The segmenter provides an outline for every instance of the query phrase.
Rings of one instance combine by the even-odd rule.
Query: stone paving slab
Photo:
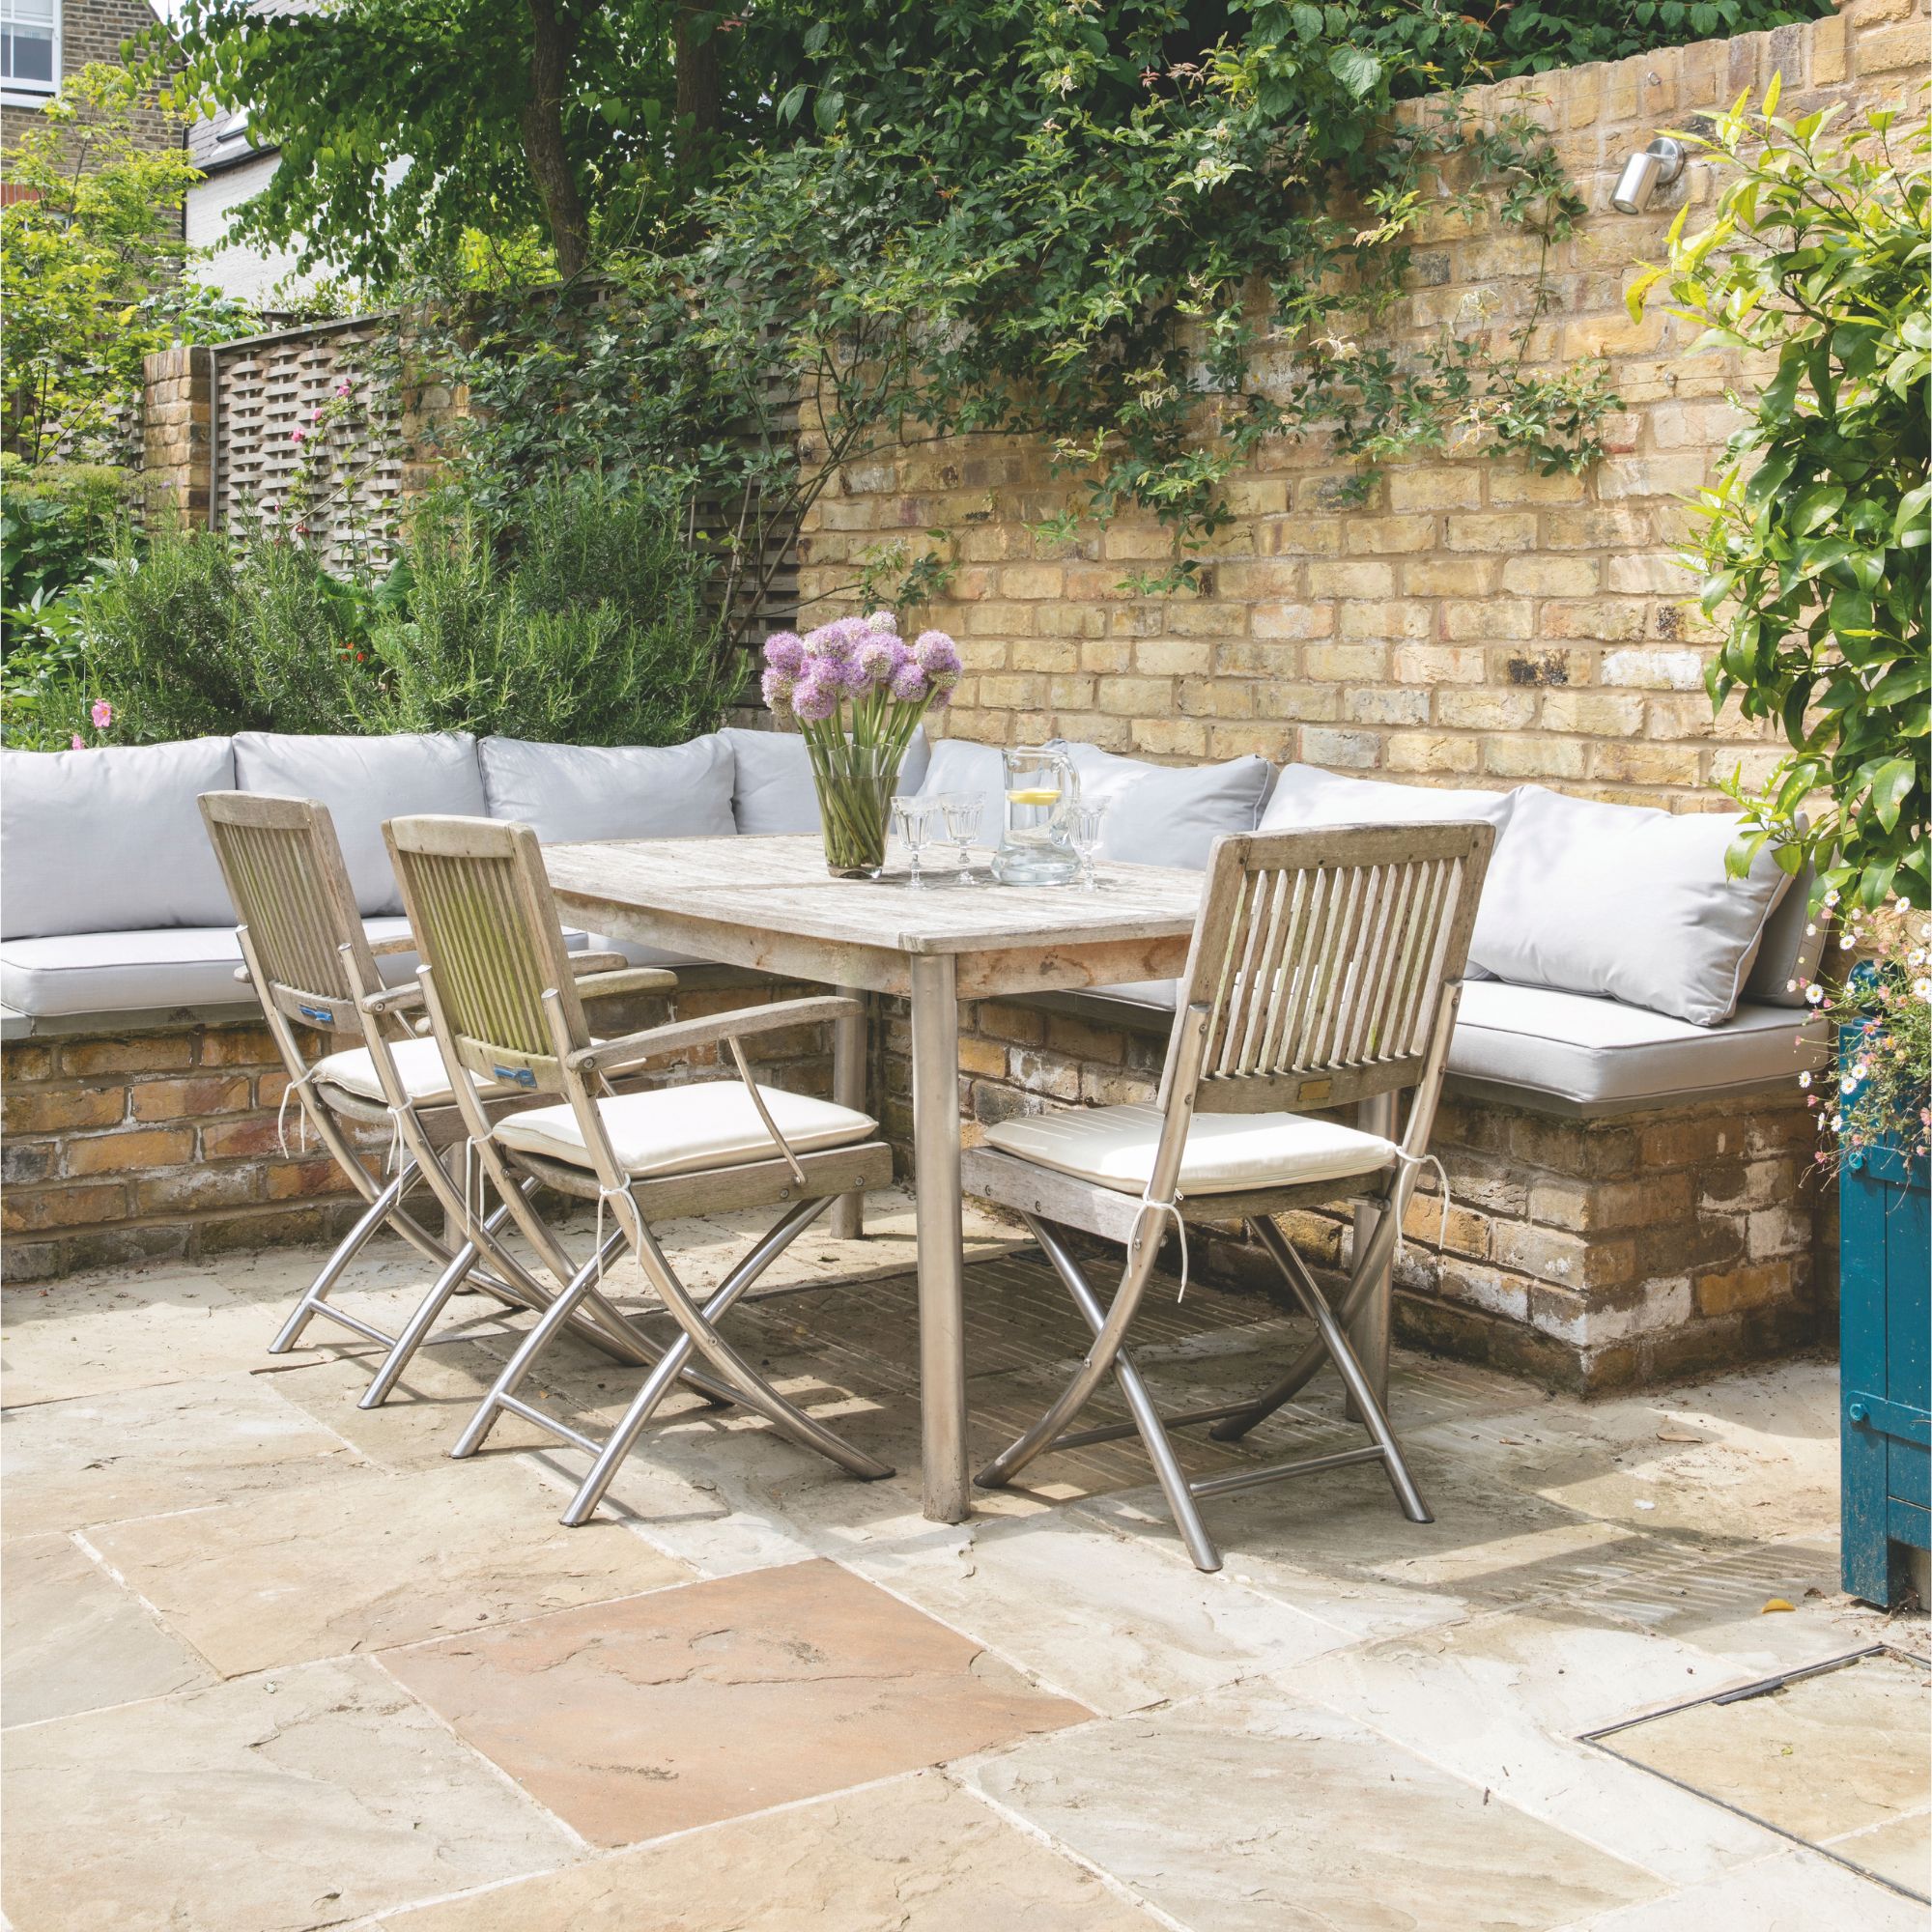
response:
[[[688,1578],[688,1571],[614,1521],[563,1530],[542,1486],[513,1462],[497,1461],[395,1476],[365,1469],[330,1488],[292,1490],[268,1500],[151,1519],[99,1529],[92,1539],[105,1561],[155,1607],[164,1623],[227,1676],[357,1651],[374,1651],[459,1630],[663,1587]]]
[[[214,1675],[197,1655],[156,1624],[140,1603],[66,1535],[18,1539],[7,1548],[5,1603],[0,1609],[0,1721],[9,1726],[38,1722],[211,1684]]]
[[[1180,1698],[1262,1670],[1290,1668],[1352,1640],[1350,1633],[1312,1614],[1200,1573],[1177,1554],[1086,1522],[1042,1516],[1026,1520],[957,1526],[926,1525],[924,1534],[852,1554],[851,1567],[954,1628],[976,1636],[1037,1677],[1103,1713],[1120,1714]]]
[[[553,1867],[578,1855],[577,1842],[527,1798],[505,1783],[369,1661],[332,1662],[10,1732],[4,1766],[8,1857],[0,1892],[14,1932],[303,1932],[448,1891]]]
[[[1648,1705],[1662,1706],[1736,1686],[1741,1674],[1723,1659],[1648,1634],[1579,1626],[1533,1611],[1500,1613],[1316,1658],[1291,1681],[1293,1692],[1354,1720],[1517,1807],[1680,1886],[1779,1850],[1776,1836],[1715,1804],[1695,1801],[1580,1741],[1581,1734]]]
[[[1819,1842],[1926,1812],[1927,1750],[1932,1732],[1932,1695],[1926,1667],[1883,1654],[1800,1679],[1783,1688],[1728,1704],[1701,1702],[1642,1721],[1605,1740],[1607,1749],[1803,1839]]]
[[[1234,1686],[1155,1715],[1138,1715],[1035,1742],[971,1768],[973,1784],[1129,1886],[1195,1932],[1550,1932],[1610,1908],[1656,1896],[1665,1889],[1658,1878],[1530,1817],[1356,1723],[1260,1683]],[[1130,1802],[1095,1804],[1095,1792],[1133,1793]]]
[[[9,1539],[251,1497],[263,1499],[288,1487],[329,1482],[361,1460],[340,1435],[284,1398],[284,1385],[301,1378],[239,1376],[185,1380],[10,1409],[0,1420],[0,1456],[4,1456],[5,1483],[0,1488],[0,1519]]]
[[[1661,1899],[1580,1921],[1573,1932],[1925,1932],[1924,1907],[1814,1854],[1793,1850]]]
[[[969,1640],[828,1561],[813,1561],[582,1608],[387,1655],[385,1665],[456,1731],[593,1843],[619,1846],[965,1755],[1012,1739],[1087,1720],[1084,1706],[1040,1691]]]
[[[587,1861],[552,1874],[381,1919],[382,1932],[1152,1932],[1161,1921],[934,1772],[694,1832],[646,1848]]]

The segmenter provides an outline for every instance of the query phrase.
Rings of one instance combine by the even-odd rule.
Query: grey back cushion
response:
[[[359,912],[366,917],[400,915],[403,906],[381,829],[386,820],[399,815],[425,813],[477,816],[484,812],[484,792],[474,737],[467,733],[401,734],[372,737],[242,732],[234,739],[239,786],[245,791],[315,800],[330,810]]]
[[[1223,834],[1254,832],[1273,777],[1271,766],[1252,754],[1213,765],[1170,767],[1111,753],[1090,745],[1069,742],[1066,746],[1078,776],[1082,801],[1106,805],[1098,856],[1120,862],[1196,869],[1205,868],[1214,840]]]
[[[1003,833],[1005,799],[1005,772],[1002,748],[963,739],[945,738],[933,745],[919,793],[928,798],[947,793],[978,794],[983,802],[978,843],[996,848]]]
[[[732,810],[734,760],[731,747],[720,733],[711,733],[675,747],[582,747],[491,737],[481,741],[480,756],[490,816],[528,823],[545,842],[724,835],[735,831]]]
[[[1789,1008],[1807,1007],[1802,986],[1815,977],[1826,943],[1829,917],[1813,920],[1809,903],[1816,869],[1807,863],[1793,878],[1789,888],[1780,895],[1765,926],[1763,940],[1742,996],[1744,1002]]]
[[[106,746],[83,752],[8,752],[0,754],[0,936],[33,940],[58,933],[123,933],[166,925],[233,925],[236,919],[197,802],[204,792],[232,792],[237,783],[233,738],[186,738],[171,744]]]
[[[233,926],[236,919],[196,803],[201,792],[235,789],[236,764],[232,739],[211,737],[151,746],[99,748],[55,753],[5,752],[0,756],[0,932],[11,938],[182,926]]]
[[[1499,840],[1510,820],[1515,793],[1396,783],[1343,776],[1298,762],[1283,767],[1257,829],[1265,832],[1350,824],[1435,823],[1481,819],[1494,825]]]
[[[1259,831],[1275,832],[1339,825],[1430,823],[1482,820],[1494,826],[1499,849],[1512,814],[1516,793],[1406,784],[1346,777],[1302,763],[1284,766],[1260,820]],[[1481,940],[1491,899],[1486,886],[1465,977],[1474,980],[1488,978],[1475,940]]]
[[[734,761],[732,804],[735,828],[741,834],[785,835],[819,834],[821,823],[809,752],[804,737],[797,733],[728,725],[718,734],[730,747]],[[916,792],[928,767],[929,753],[923,727],[916,729],[901,764],[898,782],[902,792]]]
[[[1723,862],[1739,822],[1727,814],[1685,814],[1575,799],[1533,785],[1519,789],[1508,831],[1492,858],[1472,951],[1482,966],[1501,980],[1575,992],[1601,994],[1707,1027],[1730,1018],[1759,949],[1766,922],[1791,881],[1762,850],[1746,880],[1729,879]]]

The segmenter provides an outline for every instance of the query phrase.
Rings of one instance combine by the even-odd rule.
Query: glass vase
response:
[[[859,744],[848,740],[841,749],[814,761],[814,773],[828,870],[837,877],[877,878],[884,869],[887,838],[897,768],[879,746]]]

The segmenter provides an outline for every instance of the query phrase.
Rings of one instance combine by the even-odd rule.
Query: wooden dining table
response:
[[[566,916],[600,934],[782,978],[910,999],[924,1514],[935,1521],[957,1522],[968,1515],[958,1002],[1178,978],[1185,962],[1204,880],[1200,871],[1102,864],[1096,891],[1005,887],[990,881],[980,851],[969,885],[956,885],[943,867],[920,890],[893,871],[876,880],[833,877],[816,837],[733,837],[562,844],[545,847],[548,871]],[[865,1109],[867,1049],[862,1028],[849,1025],[834,1043],[834,1098]]]

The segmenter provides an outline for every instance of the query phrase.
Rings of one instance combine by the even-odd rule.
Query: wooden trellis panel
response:
[[[345,327],[337,324],[225,345],[216,355],[213,502],[216,526],[233,530],[300,526],[333,568],[347,568],[358,558],[382,565],[392,555],[408,454],[402,418],[386,384],[370,372],[370,352],[389,324],[382,317]],[[352,384],[351,412],[335,412],[338,384]]]

